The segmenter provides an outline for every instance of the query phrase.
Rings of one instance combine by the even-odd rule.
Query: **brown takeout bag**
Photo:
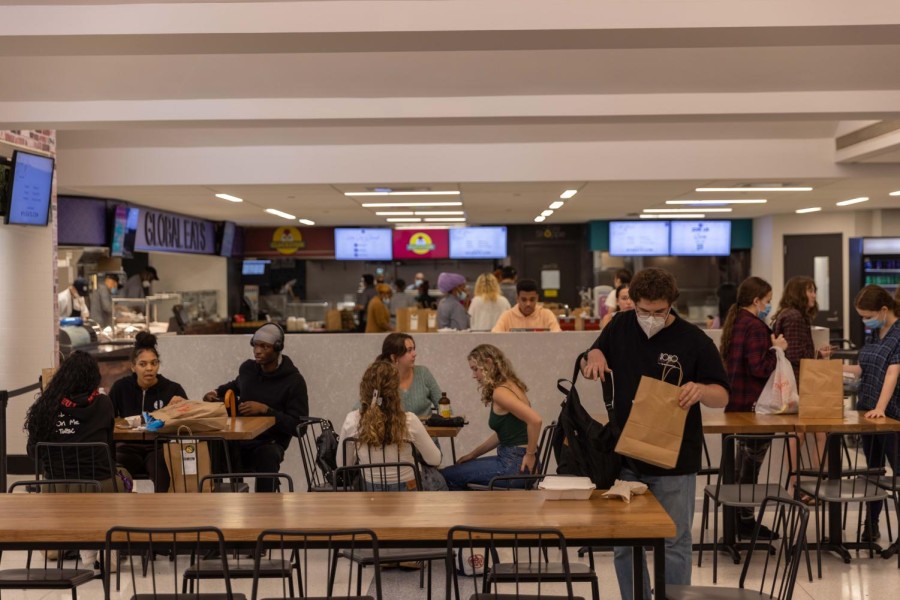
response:
[[[802,359],[800,366],[799,399],[799,414],[800,418],[823,419],[843,419],[843,402],[844,398],[843,389],[842,360],[826,360]]]
[[[681,408],[678,402],[681,387],[643,375],[634,399],[630,414],[622,431],[615,450],[618,454],[636,459],[663,468],[674,468],[678,462],[686,419],[688,411]],[[663,379],[670,370],[667,368],[663,372]]]
[[[169,493],[194,493],[199,492],[199,483],[202,478],[212,473],[210,453],[208,442],[187,437],[171,441],[163,445],[165,461],[170,477]],[[192,433],[189,428],[182,426],[178,430],[179,435]],[[211,482],[207,482],[204,491],[211,491]]]
[[[166,424],[156,432],[163,433],[170,433],[175,432],[181,427],[188,427],[193,433],[216,431],[223,431],[227,425],[227,412],[223,403],[215,402],[191,401],[185,401],[174,404],[170,404],[149,414],[153,417],[161,420]]]

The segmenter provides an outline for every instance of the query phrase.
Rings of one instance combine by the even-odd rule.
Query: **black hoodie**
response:
[[[226,391],[230,389],[235,393],[239,400],[255,401],[269,406],[269,415],[276,418],[276,425],[259,436],[254,441],[275,441],[286,450],[289,445],[301,417],[305,417],[309,415],[307,389],[305,381],[299,371],[287,356],[281,355],[281,363],[273,373],[265,373],[254,360],[247,360],[240,366],[238,376],[234,381],[218,387],[216,391],[219,398],[223,398]]]
[[[187,398],[186,390],[179,384],[167,379],[161,375],[157,376],[158,380],[156,385],[144,391],[138,384],[136,374],[132,373],[131,375],[121,378],[113,384],[109,394],[115,409],[115,416],[120,417],[127,417],[141,414],[143,411],[152,412],[166,406],[174,395]]]

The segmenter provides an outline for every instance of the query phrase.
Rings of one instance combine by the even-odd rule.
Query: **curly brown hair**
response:
[[[636,274],[630,283],[629,294],[635,303],[643,299],[649,301],[664,300],[673,305],[679,296],[679,291],[675,279],[669,272],[657,267],[644,268]]]
[[[483,381],[480,385],[482,396],[482,401],[486,406],[491,403],[494,389],[509,381],[517,386],[525,393],[528,389],[524,382],[517,376],[508,360],[500,349],[490,344],[482,344],[473,349],[466,359],[474,361],[477,366],[482,369],[484,374]]]
[[[810,308],[807,293],[809,289],[817,290],[817,286],[812,278],[804,276],[796,276],[791,278],[787,281],[779,303],[778,310],[773,317],[773,322],[777,320],[781,312],[787,309],[794,309],[800,312],[808,324],[812,323],[818,311],[818,303]]]
[[[399,392],[399,371],[393,364],[383,361],[376,361],[367,368],[360,383],[360,419],[357,437],[360,443],[381,447],[394,444],[400,446],[409,439],[406,418]]]

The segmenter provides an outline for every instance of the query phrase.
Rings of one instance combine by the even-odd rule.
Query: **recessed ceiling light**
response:
[[[384,212],[376,212],[375,214],[378,216],[413,216],[415,212],[411,211],[386,211]]]
[[[554,211],[549,209],[547,210],[542,211],[541,216],[548,217],[552,215]]]
[[[640,214],[639,217],[643,219],[701,219],[705,218],[705,215],[701,213],[679,213],[675,214]]]
[[[448,201],[446,202],[396,202],[374,203],[363,203],[361,207],[370,208],[386,208],[409,207],[433,207],[456,206],[462,206],[462,201]]]
[[[438,222],[448,223],[453,222],[465,222],[467,218],[463,217],[435,217],[431,218],[425,218],[424,221],[429,223]]]
[[[770,192],[774,192],[789,191],[793,192],[808,191],[812,191],[814,187],[807,187],[795,186],[791,187],[786,186],[782,187],[708,187],[696,188],[695,191],[700,192],[750,192],[754,193],[763,191]]]
[[[555,201],[549,205],[549,208],[555,210],[560,208],[564,206],[564,202],[562,201]]]
[[[539,223],[544,221],[546,217],[540,215],[534,218],[534,222],[538,222]]]
[[[571,189],[563,192],[560,196],[560,198],[565,200],[571,198],[577,194],[579,190]]]
[[[463,211],[415,211],[415,215],[422,216],[437,215],[448,216],[459,215],[463,215],[466,213]]]
[[[292,220],[296,220],[297,218],[296,216],[276,209],[268,208],[264,210],[265,212],[282,218]]]
[[[673,205],[716,205],[739,204],[763,204],[768,203],[766,199],[724,199],[720,200],[670,200],[666,201],[666,204]]]
[[[215,197],[232,202],[239,203],[243,202],[243,199],[238,197],[227,194],[221,193],[219,194],[215,194]]]
[[[465,226],[458,224],[433,224],[429,223],[427,226],[427,229],[448,229],[460,227]],[[412,230],[410,229],[420,230],[424,228],[420,225],[404,224],[398,224],[394,226],[394,230]]]
[[[704,212],[729,213],[734,210],[731,208],[704,208],[700,209],[694,208],[668,208],[666,209],[644,209],[643,213],[677,213],[696,212],[701,209]]]
[[[422,221],[422,219],[417,217],[400,217],[396,218],[387,218],[386,221],[392,223],[401,223],[406,222],[417,223]]]
[[[797,209],[795,212],[798,214],[803,214],[817,212],[821,211],[823,209],[820,207],[811,207],[809,208]]]
[[[298,219],[298,221],[302,224],[309,226],[314,226],[315,222],[311,220],[307,219]]]
[[[386,191],[364,192],[345,192],[344,196],[418,196],[441,195],[460,195],[461,191]]]
[[[900,196],[900,190],[896,190],[898,191],[890,192],[889,195],[892,196]]]
[[[837,202],[835,206],[846,206],[860,203],[868,201],[870,199],[867,197],[859,197],[843,201]]]

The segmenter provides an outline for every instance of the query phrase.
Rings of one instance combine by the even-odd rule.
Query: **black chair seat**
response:
[[[202,560],[188,567],[183,573],[183,577],[187,579],[217,579],[223,577],[222,565],[220,560]],[[260,577],[288,577],[294,565],[288,560],[262,559],[260,563]],[[244,557],[236,559],[228,558],[228,564],[229,576],[233,578],[250,578],[254,577],[255,558]]]
[[[26,589],[30,588],[51,589],[68,589],[88,582],[94,579],[94,574],[93,570],[75,569],[26,569],[12,569],[0,571],[0,589]]]
[[[767,496],[771,496],[788,499],[791,497],[785,488],[778,484],[720,484],[719,489],[719,497],[718,504],[735,507],[759,507]],[[709,485],[704,487],[704,492],[710,497],[715,498],[717,485]]]
[[[234,593],[230,597],[225,593],[212,593],[190,594],[183,593],[179,594],[172,593],[168,594],[157,594],[150,593],[146,594],[136,594],[132,596],[130,600],[184,600],[188,598],[191,600],[247,600],[246,594]]]
[[[578,597],[574,596],[570,598],[567,596],[529,595],[501,594],[478,593],[470,596],[469,600],[585,600],[585,597]]]
[[[762,598],[768,598],[768,594],[761,594],[757,591],[752,589],[734,588],[729,588],[713,586],[692,586],[676,585],[666,584],[666,594],[667,600],[759,600]]]
[[[822,481],[819,485],[818,493],[816,493],[816,485],[801,481],[800,491],[821,501],[836,503],[845,503],[865,501],[878,501],[889,497],[888,492],[875,486],[873,482],[866,479],[857,478],[850,480],[845,479]]]
[[[343,600],[375,600],[375,598],[371,596],[341,596],[340,598]],[[303,597],[303,600],[334,600],[333,596],[329,597]],[[268,599],[262,599],[265,600],[284,600],[281,598],[270,598]]]
[[[896,492],[900,491],[900,475],[896,478],[892,476],[883,476],[876,478],[870,478],[870,481],[880,488],[890,491]]]
[[[499,581],[519,579],[521,581],[533,581],[559,578],[565,574],[563,563],[532,563],[520,562],[518,563],[497,563],[492,567],[491,576]],[[597,577],[594,571],[588,564],[574,562],[569,564],[569,569],[572,579],[581,581]]]
[[[381,564],[393,562],[429,561],[436,560],[446,560],[446,550],[442,549],[379,549],[379,559]],[[365,565],[371,565],[374,561],[374,555],[372,550],[368,549],[357,549],[355,550],[340,550],[340,556]]]

